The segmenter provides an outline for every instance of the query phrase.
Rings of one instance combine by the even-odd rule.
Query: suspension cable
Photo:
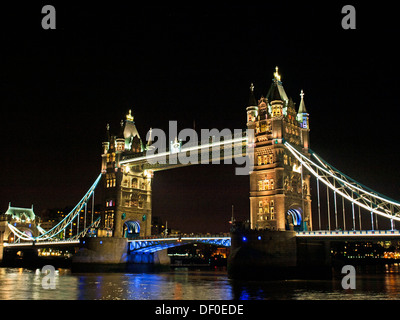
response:
[[[355,203],[360,207],[390,219],[400,221],[400,203],[375,192],[371,189],[365,187],[354,180],[346,176],[339,171],[335,169],[327,163],[319,158],[316,154],[312,153],[314,157],[319,160],[323,167],[315,163],[293,147],[289,143],[285,142],[287,148],[301,164],[305,166],[308,171],[323,182],[327,187],[336,192],[346,199]],[[388,208],[389,206],[392,208],[396,208],[396,212],[392,211]],[[338,188],[335,184],[336,180],[339,184]],[[350,193],[358,198],[353,198]]]

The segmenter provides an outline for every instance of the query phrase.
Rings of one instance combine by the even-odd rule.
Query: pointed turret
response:
[[[275,70],[273,82],[268,92],[267,97],[268,100],[270,104],[271,110],[271,116],[274,117],[278,117],[283,115],[283,109],[288,102],[288,99],[284,89],[283,88],[281,80],[281,77],[278,71],[278,67],[276,67],[276,72]]]
[[[106,154],[108,152],[110,144],[111,137],[110,134],[110,126],[111,125],[107,124],[106,129],[105,142],[104,140],[102,144],[103,146],[103,154]]]
[[[148,137],[146,146],[146,150],[149,150],[154,149],[154,146],[152,146],[153,142],[152,132],[152,128],[151,127],[147,135]]]
[[[118,136],[116,138],[116,151],[118,152],[122,152],[125,150],[125,146],[124,129],[124,122],[125,121],[121,120],[120,125],[120,132]]]
[[[120,132],[119,130],[118,138],[120,138],[124,139],[124,122],[122,119],[120,122]]]
[[[300,124],[301,127],[305,129],[309,129],[309,115],[307,112],[304,101],[304,93],[302,89],[300,94],[301,98],[299,109],[297,115],[297,120]]]
[[[307,113],[307,112],[304,101],[304,93],[302,89],[300,94],[301,98],[298,114],[299,113]]]
[[[128,113],[126,116],[125,124],[123,132],[123,134],[125,141],[125,149],[127,150],[131,150],[135,152],[141,152],[142,150],[142,142],[139,134],[135,125],[134,118],[130,109]]]
[[[288,98],[282,84],[281,77],[281,76],[278,71],[278,67],[275,68],[274,78],[270,88],[266,97],[270,103],[273,101],[278,100],[283,101],[286,105],[288,102]]]
[[[257,106],[256,97],[255,99],[254,92],[254,88],[255,88],[253,83],[251,83],[250,88],[249,100],[248,105],[249,107],[253,106]]]
[[[247,121],[249,127],[249,123],[256,121],[258,114],[258,108],[256,100],[254,94],[254,86],[251,82],[250,91],[248,106],[246,109],[247,113]]]
[[[106,142],[110,142],[111,137],[110,132],[110,126],[108,123],[106,126],[106,131],[105,140]]]

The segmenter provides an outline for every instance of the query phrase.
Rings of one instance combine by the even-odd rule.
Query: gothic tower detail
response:
[[[143,165],[122,165],[121,161],[127,157],[140,156],[144,152],[143,144],[135,124],[131,110],[129,110],[125,120],[121,121],[118,135],[111,135],[109,125],[107,125],[106,141],[103,142],[102,166],[104,193],[103,199],[104,209],[102,220],[102,233],[116,237],[121,237],[134,238],[140,236],[147,236],[151,234],[151,218],[152,214],[151,207],[152,185],[153,173],[149,170],[144,170]]]
[[[250,221],[252,229],[289,230],[311,230],[311,209],[310,182],[310,175],[286,149],[284,145],[285,140],[308,157],[309,139],[309,115],[305,108],[303,91],[301,97],[299,110],[297,113],[293,100],[286,95],[282,82],[277,66],[273,80],[266,96],[259,99],[257,106],[247,106],[247,127],[254,130],[255,136],[254,159],[254,168],[250,175]],[[251,94],[255,94],[252,89]]]

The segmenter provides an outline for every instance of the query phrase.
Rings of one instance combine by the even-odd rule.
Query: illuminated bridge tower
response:
[[[254,168],[250,176],[250,220],[252,229],[291,230],[311,230],[311,223],[310,175],[299,164],[297,160],[286,151],[283,143],[287,141],[309,157],[309,116],[305,107],[303,90],[301,93],[301,99],[298,112],[296,112],[295,105],[292,99],[288,98],[282,84],[277,67],[273,81],[266,97],[261,97],[257,104],[254,94],[254,86],[251,85],[249,104],[247,108],[247,125],[249,129],[254,129],[255,135],[254,160]]]
[[[134,238],[140,236],[147,236],[151,234],[151,216],[152,212],[151,205],[152,172],[143,169],[143,165],[127,166],[129,165],[122,166],[119,162],[128,156],[142,155],[145,148],[135,125],[133,116],[130,109],[127,115],[125,121],[121,121],[121,127],[118,135],[111,135],[107,124],[107,133],[105,141],[103,143],[102,166],[104,189],[103,203],[104,207],[104,211],[102,219],[102,230],[99,231],[100,235],[111,234],[115,237],[121,237]]]

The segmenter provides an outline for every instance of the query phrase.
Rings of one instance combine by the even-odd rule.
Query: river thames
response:
[[[343,289],[341,285],[341,279],[321,280],[259,281],[238,281],[229,279],[225,269],[197,269],[177,268],[162,272],[146,273],[73,273],[67,269],[57,269],[55,275],[55,289],[45,289],[42,282],[45,275],[38,270],[31,270],[20,268],[0,268],[0,300],[7,300],[321,300],[395,300],[400,299],[400,268],[398,264],[382,266],[378,273],[370,270],[357,270],[356,281],[356,289]]]

